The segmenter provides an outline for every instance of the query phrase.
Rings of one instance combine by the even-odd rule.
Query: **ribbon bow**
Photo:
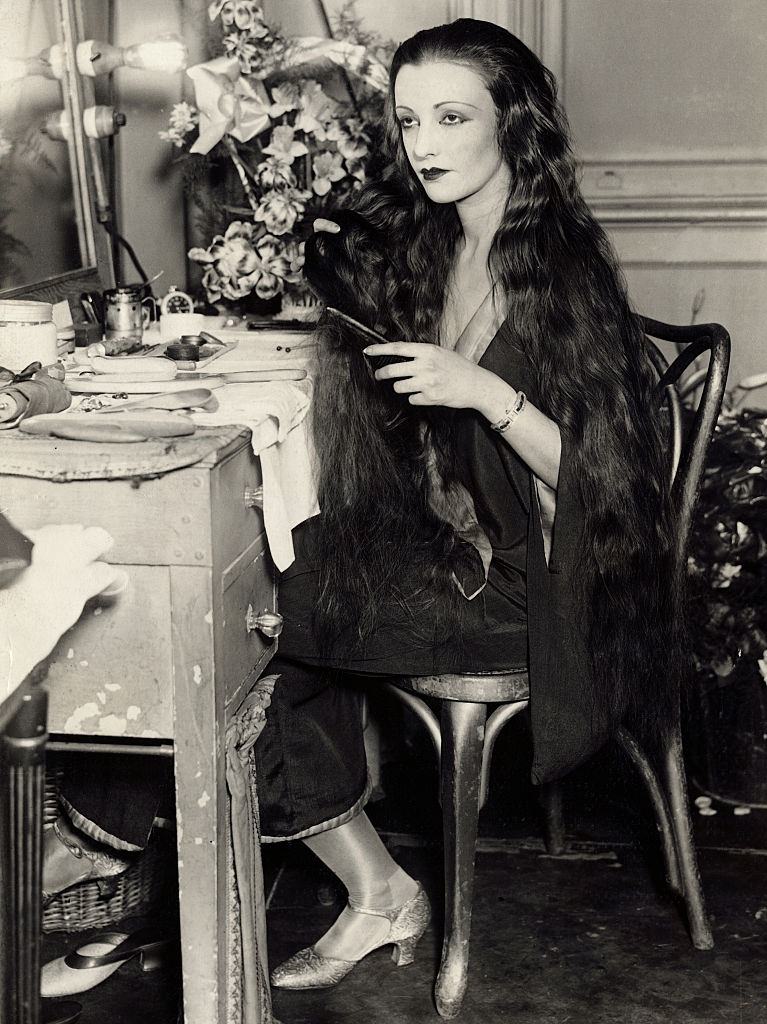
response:
[[[299,69],[302,64],[329,63],[349,71],[364,81],[375,90],[382,93],[387,92],[389,81],[388,71],[382,63],[369,54],[365,46],[351,43],[347,41],[313,36],[292,37],[286,67]],[[279,73],[275,73],[273,78],[280,78]]]
[[[234,57],[220,57],[187,69],[187,73],[193,81],[195,89],[195,102],[200,114],[200,129],[198,138],[191,147],[191,153],[208,153],[227,133],[243,143],[268,128],[271,122],[268,111],[270,102],[263,86],[259,83],[259,92],[241,75],[238,59]]]
[[[0,366],[0,387],[4,386],[8,384],[17,383],[32,379],[36,373],[42,369],[42,364],[38,361],[32,363],[17,373],[7,368]]]

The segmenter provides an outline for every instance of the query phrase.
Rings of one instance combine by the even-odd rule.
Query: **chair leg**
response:
[[[2,870],[3,880],[4,923],[10,923],[10,929],[0,937],[3,985],[0,1019],[20,1024],[39,1024],[41,1017],[40,981],[40,961],[42,942],[42,838],[45,767],[47,692],[42,686],[31,689],[0,741],[2,748],[2,784],[5,789],[2,805],[9,819],[2,824],[4,851]]]
[[[683,757],[681,734],[677,724],[664,753],[664,773],[678,862],[692,943],[696,949],[705,950],[713,948],[714,942],[705,906],[694,845]]]
[[[667,879],[670,888],[682,896],[684,895],[683,885],[680,873],[675,840],[667,801],[664,795],[655,771],[633,736],[622,727],[617,733],[618,741],[637,771],[645,785],[650,798],[661,840]]]
[[[486,705],[444,700],[442,704],[441,717],[442,746],[441,781],[445,869],[445,928],[440,968],[435,987],[435,1001],[439,1015],[448,1019],[456,1017],[460,1011],[467,984],[475,854],[478,827],[479,797]]]
[[[539,803],[543,813],[544,822],[544,840],[547,853],[553,856],[557,856],[563,853],[565,845],[565,835],[563,813],[562,789],[560,782],[550,782],[542,785],[539,790]]]

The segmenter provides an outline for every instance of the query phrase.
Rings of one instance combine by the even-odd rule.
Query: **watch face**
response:
[[[190,296],[181,291],[175,290],[171,290],[165,295],[161,301],[160,306],[162,313],[194,313],[194,305]]]

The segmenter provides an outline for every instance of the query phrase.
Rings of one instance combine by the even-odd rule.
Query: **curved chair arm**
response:
[[[675,326],[644,318],[642,322],[645,333],[657,339],[685,345],[684,349],[664,371],[657,385],[658,392],[677,383],[685,369],[702,354],[709,352],[708,369],[692,427],[689,432],[679,469],[675,477],[672,494],[677,506],[677,549],[681,558],[685,553],[695,503],[699,491],[706,453],[722,406],[730,355],[730,339],[726,330],[719,324]]]
[[[670,421],[670,435],[669,472],[670,484],[673,485],[681,458],[682,446],[682,422],[680,397],[678,389],[675,383],[670,383],[661,389],[660,384],[656,387],[659,395],[662,389],[664,393],[664,399],[668,409]],[[668,369],[668,361],[657,346],[648,339],[648,355],[658,375],[660,381]]]

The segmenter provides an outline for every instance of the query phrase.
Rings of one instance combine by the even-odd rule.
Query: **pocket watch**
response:
[[[194,303],[192,299],[188,294],[174,286],[170,286],[169,290],[162,298],[159,303],[161,314],[174,313],[194,313]]]

